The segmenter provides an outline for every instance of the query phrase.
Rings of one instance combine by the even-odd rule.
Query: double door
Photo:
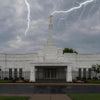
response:
[[[56,73],[57,75],[56,69],[45,69],[44,72],[44,79],[50,79],[48,80],[56,79]]]

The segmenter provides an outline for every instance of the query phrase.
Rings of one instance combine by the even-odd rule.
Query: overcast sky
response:
[[[60,10],[65,11],[71,8],[79,5],[77,2],[81,3],[87,0],[28,0],[29,3],[31,7],[31,17],[30,28],[26,36],[25,35],[25,30],[27,26],[27,7],[25,4],[24,0],[0,0],[0,52],[3,53],[26,53],[34,52],[39,49],[46,45],[48,34],[49,16],[52,12],[56,10]],[[79,9],[66,14],[55,14],[53,17],[53,35],[55,43],[58,48],[66,48],[64,47],[72,48],[79,52],[80,53],[100,53],[100,0],[96,0],[96,1],[84,6],[83,6]]]

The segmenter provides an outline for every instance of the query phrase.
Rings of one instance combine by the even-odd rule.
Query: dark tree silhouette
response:
[[[78,54],[78,52],[70,48],[64,48],[63,53],[63,54],[66,53],[74,53]]]
[[[100,65],[96,64],[97,65],[92,65],[92,71],[96,72],[95,73],[95,77],[93,78],[97,78],[97,74],[100,73]]]

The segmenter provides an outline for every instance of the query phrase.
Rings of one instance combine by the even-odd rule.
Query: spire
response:
[[[52,33],[53,28],[52,19],[52,15],[50,15],[50,19],[49,30],[49,34],[47,42],[48,47],[49,46],[54,46],[53,38]]]
[[[50,15],[50,23],[52,23],[52,15]]]

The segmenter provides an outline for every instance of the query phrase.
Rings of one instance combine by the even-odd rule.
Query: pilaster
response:
[[[72,82],[72,66],[70,65],[68,65],[66,71],[66,82]]]
[[[30,82],[35,82],[36,81],[35,74],[35,68],[34,64],[31,68],[30,78]]]

